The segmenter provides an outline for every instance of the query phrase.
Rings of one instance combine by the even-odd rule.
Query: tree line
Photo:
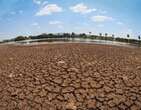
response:
[[[91,39],[103,40],[112,41],[124,42],[129,43],[137,44],[141,44],[141,37],[139,34],[138,39],[130,39],[130,35],[128,33],[126,38],[117,37],[116,38],[114,34],[110,35],[107,34],[109,33],[101,34],[103,33],[99,33],[99,35],[92,35],[92,34],[90,31],[89,34],[81,33],[82,34],[77,34],[73,32],[71,33],[62,33],[54,34],[50,33],[48,34],[44,33],[40,35],[32,36],[17,36],[16,38],[8,40],[4,40],[3,42],[4,42],[16,41],[14,42],[26,40],[32,39],[30,40],[35,39],[39,39],[54,38],[73,38],[71,39],[76,38]]]

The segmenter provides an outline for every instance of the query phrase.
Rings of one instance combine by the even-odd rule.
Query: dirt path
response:
[[[141,49],[136,49],[112,46],[95,45],[85,44],[55,44],[53,45],[25,46],[0,46],[0,110],[131,110],[141,110]]]

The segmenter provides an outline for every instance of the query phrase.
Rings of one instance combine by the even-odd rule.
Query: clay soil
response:
[[[137,48],[129,48],[113,46],[98,45],[88,44],[47,44],[43,45],[25,46],[3,45],[0,46],[0,110],[141,110],[141,49]]]

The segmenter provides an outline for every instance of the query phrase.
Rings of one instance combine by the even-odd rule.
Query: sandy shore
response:
[[[140,110],[141,108],[141,49],[135,48],[129,48],[113,46],[109,46],[88,44],[55,44],[51,45],[47,44],[45,45],[27,46],[1,45],[0,48],[0,110],[119,110]]]

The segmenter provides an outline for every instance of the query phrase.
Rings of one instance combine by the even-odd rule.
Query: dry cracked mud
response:
[[[141,110],[141,49],[137,48],[129,48],[113,46],[98,45],[88,44],[45,44],[47,45],[25,46],[3,45],[0,46],[0,110]]]

